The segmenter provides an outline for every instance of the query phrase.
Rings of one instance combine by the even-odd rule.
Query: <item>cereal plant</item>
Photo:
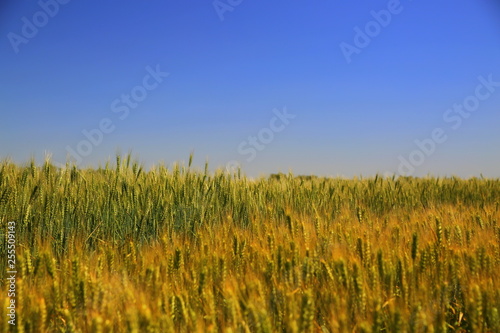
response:
[[[0,162],[0,218],[4,242],[0,249],[0,272],[7,278],[8,264],[8,221],[15,221],[16,249],[16,326],[9,324],[9,284],[4,277],[1,283],[0,332],[500,332],[500,179],[381,177],[348,179],[278,174],[255,180],[221,171],[213,173],[181,165],[171,168],[161,165],[147,171],[129,155],[98,168],[84,169],[69,164],[59,169],[48,160],[38,167],[33,160],[23,166],[6,160]]]

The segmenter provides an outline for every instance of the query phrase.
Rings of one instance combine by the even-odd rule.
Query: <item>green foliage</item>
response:
[[[16,221],[18,332],[328,332],[452,332],[497,332],[500,328],[500,210],[500,179],[398,178],[337,179],[283,174],[252,180],[235,173],[196,171],[192,166],[192,154],[187,166],[175,165],[171,170],[162,165],[147,172],[129,156],[117,156],[116,165],[90,169],[82,169],[69,165],[59,169],[46,160],[39,168],[33,160],[23,167],[4,160],[0,165],[0,219],[4,235],[7,221]],[[2,318],[0,330],[6,333],[10,328]],[[0,260],[0,271],[6,272],[7,260]],[[7,258],[6,247],[1,246],[0,257]],[[0,293],[7,296],[6,284],[1,284]],[[6,319],[6,307],[2,305],[1,316]]]

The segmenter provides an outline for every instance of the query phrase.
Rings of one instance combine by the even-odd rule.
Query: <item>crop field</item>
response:
[[[0,216],[3,244],[0,248],[0,332],[415,332],[500,332],[500,180],[476,178],[389,178],[379,177],[347,179],[279,174],[253,180],[237,173],[193,169],[191,165],[159,166],[147,171],[127,155],[99,168],[56,167],[48,160],[38,167],[33,161],[22,166],[6,160],[0,163]],[[14,299],[16,325],[9,325],[9,307]],[[12,270],[16,271],[14,280],[7,280]],[[8,260],[10,253],[16,253],[13,261]]]

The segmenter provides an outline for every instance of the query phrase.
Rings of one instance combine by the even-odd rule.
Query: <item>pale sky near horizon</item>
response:
[[[9,1],[0,4],[0,159],[8,157],[21,164],[34,156],[40,162],[49,151],[55,162],[64,163],[68,156],[81,166],[103,164],[119,150],[125,155],[128,151],[146,166],[187,160],[194,151],[194,165],[201,167],[208,160],[212,170],[237,161],[247,175],[253,176],[292,171],[296,174],[367,176],[389,172],[415,175],[500,177],[500,5],[495,0],[439,1],[272,1],[227,0],[213,1],[70,1],[66,0]]]

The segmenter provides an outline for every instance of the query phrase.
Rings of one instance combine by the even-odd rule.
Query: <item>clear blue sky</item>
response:
[[[238,161],[248,175],[255,176],[290,170],[297,174],[340,175],[349,176],[391,172],[417,175],[500,176],[500,6],[494,0],[392,1],[200,1],[60,1],[17,1],[2,1],[0,8],[0,157],[26,163],[32,155],[42,162],[45,152],[51,152],[55,162],[64,162],[69,155],[81,166],[95,165],[113,158],[118,148],[123,154],[129,151],[147,166],[163,162],[183,161],[194,151],[194,164],[201,167],[207,158],[212,168],[225,167],[229,161]],[[275,117],[285,109],[289,116],[283,120]],[[150,73],[156,70],[167,73],[155,78]],[[93,144],[84,134],[93,133]]]

